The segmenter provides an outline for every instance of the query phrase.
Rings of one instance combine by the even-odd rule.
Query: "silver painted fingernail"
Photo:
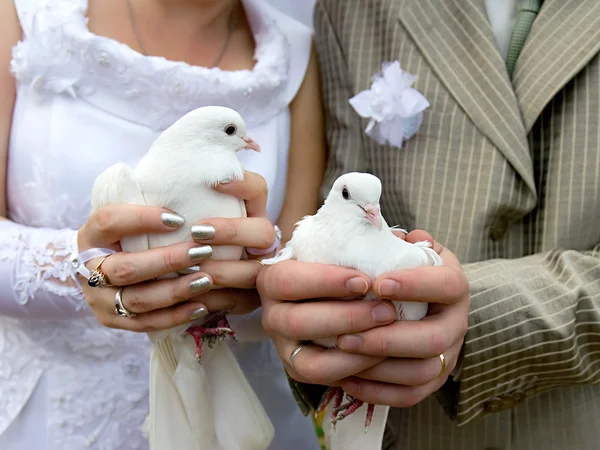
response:
[[[212,225],[201,224],[199,225],[192,225],[191,232],[193,239],[203,240],[204,239],[212,239],[215,235],[215,229]]]
[[[194,293],[195,294],[209,290],[212,284],[211,280],[207,277],[202,277],[191,282],[189,285],[190,292]]]
[[[186,275],[200,272],[200,267],[199,265],[195,265],[179,271],[177,271],[181,274]]]
[[[234,180],[231,178],[224,178],[224,179],[220,181],[220,184],[224,185],[229,184]]]
[[[161,216],[162,220],[165,225],[173,228],[177,228],[183,225],[185,221],[185,219],[181,216],[175,213],[167,212],[165,212],[161,214]]]
[[[208,316],[208,311],[204,308],[202,307],[192,312],[189,316],[189,320],[191,321],[199,319],[205,317],[207,314]]]
[[[211,257],[213,252],[212,251],[212,247],[208,245],[204,245],[202,246],[194,247],[189,250],[188,253],[190,260],[195,261],[206,259]]]

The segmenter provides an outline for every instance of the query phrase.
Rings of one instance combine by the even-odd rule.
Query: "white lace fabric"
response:
[[[69,262],[76,249],[76,230],[30,227],[3,220],[0,225],[0,390],[0,448],[10,448],[11,431],[17,432],[21,424],[17,421],[6,437],[2,435],[25,406],[53,412],[48,414],[50,439],[64,449],[100,448],[113,449],[143,449],[145,444],[141,431],[147,405],[147,345],[145,336],[103,328],[92,316]],[[109,390],[103,389],[107,374],[120,380]],[[38,384],[44,374],[50,379],[41,385],[52,385],[45,396]],[[93,370],[95,365],[101,365],[102,371]],[[97,389],[96,395],[89,395]]]
[[[236,109],[250,126],[268,120],[287,104],[281,93],[285,89],[289,68],[289,44],[277,26],[250,2],[245,5],[249,20],[253,28],[256,44],[255,58],[257,62],[253,70],[223,71],[218,68],[199,67],[155,56],[145,56],[114,40],[91,33],[87,27],[87,0],[72,0],[62,3],[56,0],[43,0],[36,2],[29,0],[20,13],[26,38],[14,47],[11,70],[20,82],[31,86],[40,97],[56,94],[67,94],[75,98],[83,98],[99,107],[119,114],[125,119],[162,131],[185,114],[200,105],[218,104]]]
[[[68,258],[76,252],[76,231],[68,229],[59,230],[29,227],[3,220],[0,224],[0,232],[2,245],[0,252],[0,292],[6,293],[13,292],[13,296],[3,295],[0,301],[0,313],[4,315],[40,318],[61,318],[84,315],[86,303],[80,287]]]

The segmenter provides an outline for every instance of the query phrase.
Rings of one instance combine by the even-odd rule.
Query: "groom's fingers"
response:
[[[293,261],[284,261],[271,266],[266,266],[259,274],[257,285],[262,296],[279,301],[292,301],[315,298],[340,298],[361,296],[367,293],[371,286],[371,281],[368,276],[356,270],[329,265],[304,263]]]
[[[298,341],[291,340],[282,342],[277,348],[280,357],[284,363],[289,374],[298,381],[323,385],[331,385],[340,380],[361,372],[383,361],[384,358],[346,353],[334,348],[329,349],[313,344],[308,344],[294,355],[292,364],[291,357],[299,345]]]
[[[290,339],[305,340],[312,340],[335,337],[342,335],[359,333],[392,323],[396,317],[396,310],[390,303],[386,302],[357,300],[353,301],[343,300],[335,300],[313,301],[299,304],[295,302],[265,302],[263,297],[263,326],[267,333],[273,333]]]

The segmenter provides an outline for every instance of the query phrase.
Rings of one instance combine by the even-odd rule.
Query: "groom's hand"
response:
[[[391,323],[395,318],[395,310],[389,302],[356,300],[350,299],[362,296],[371,288],[371,281],[366,275],[354,270],[335,266],[284,261],[272,266],[266,266],[258,276],[257,285],[262,301],[262,319],[263,327],[271,337],[289,375],[298,381],[315,384],[338,385],[340,380],[361,372],[384,360],[386,356],[372,356],[348,353],[335,348],[328,349],[315,345],[306,346],[294,359],[294,369],[290,363],[290,356],[302,341],[334,337],[343,334],[358,333]],[[308,302],[302,301],[308,299],[327,299]]]
[[[429,314],[421,321],[398,321],[389,325],[354,334],[342,336],[338,339],[338,347],[348,352],[364,355],[387,357],[383,362],[343,381],[341,385],[345,392],[367,402],[402,407],[408,407],[420,402],[442,386],[458,360],[467,329],[470,298],[468,282],[456,257],[439,243],[435,243],[434,247],[444,261],[444,266],[410,269],[388,273],[375,280],[374,287],[379,297],[391,300],[429,302]],[[434,242],[430,235],[422,231],[414,231],[405,238],[411,242],[426,240]],[[446,369],[442,372],[442,358],[438,355],[443,355]]]

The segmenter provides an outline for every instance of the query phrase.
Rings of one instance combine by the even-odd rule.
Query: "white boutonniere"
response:
[[[382,64],[382,72],[373,75],[371,89],[360,92],[349,100],[350,104],[361,117],[371,119],[364,132],[381,144],[389,144],[401,148],[404,140],[408,139],[414,135],[422,124],[423,112],[430,104],[422,94],[411,87],[417,77],[402,70],[398,61],[386,62]]]

